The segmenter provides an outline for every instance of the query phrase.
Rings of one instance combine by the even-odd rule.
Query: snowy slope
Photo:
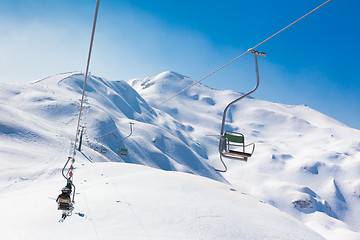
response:
[[[77,160],[76,183],[78,190],[74,214],[62,223],[58,223],[59,213],[55,210],[56,204],[52,197],[57,193],[56,188],[59,184],[59,175],[40,177],[32,181],[25,181],[14,186],[12,190],[1,194],[0,203],[0,210],[3,214],[0,221],[2,228],[0,235],[1,239],[133,239],[280,239],[288,240],[303,239],[324,239],[288,215],[269,205],[260,202],[252,197],[234,190],[230,190],[230,186],[210,179],[184,173],[164,171],[138,165],[113,163],[89,163],[83,156],[79,156]],[[13,207],[10,212],[9,206]]]
[[[360,131],[348,127],[341,123],[305,106],[292,106],[268,102],[252,98],[248,98],[232,106],[229,113],[225,130],[243,132],[248,143],[252,142],[256,143],[256,149],[253,157],[247,163],[230,160],[226,161],[230,171],[222,175],[234,186],[289,213],[330,239],[341,239],[346,235],[348,239],[360,239],[360,196],[359,192],[360,160]],[[217,151],[218,138],[205,136],[219,134],[223,111],[228,103],[241,95],[231,91],[222,91],[211,89],[201,83],[179,95],[175,100],[162,105],[158,108],[165,111],[184,124],[192,125],[193,129],[188,133],[203,144],[209,157],[208,163],[218,168],[222,168]],[[143,79],[133,79],[128,81],[150,105],[156,106],[188,86],[195,82],[191,79],[175,72],[165,72],[156,76]]]
[[[65,181],[61,176],[61,169],[72,149],[84,75],[75,72],[60,74],[28,84],[0,84],[0,107],[2,114],[0,120],[0,209],[2,213],[0,239],[55,239],[60,238],[81,239],[300,239],[321,239],[313,230],[330,239],[359,239],[358,215],[360,194],[359,169],[360,145],[359,131],[345,126],[307,107],[276,104],[254,99],[247,99],[230,110],[228,129],[244,132],[249,141],[254,141],[257,145],[254,157],[247,163],[226,161],[230,170],[221,176],[213,167],[221,167],[217,153],[217,138],[204,135],[219,133],[222,111],[225,105],[240,94],[230,91],[220,91],[198,85],[155,110],[148,112],[150,108],[192,83],[194,81],[174,72],[166,72],[151,78],[130,80],[128,84],[122,81],[109,81],[92,75],[88,83],[84,113],[81,123],[84,127],[83,148],[76,156],[74,180],[77,188],[75,215],[68,219],[60,226],[57,222],[59,215],[54,201]],[[129,156],[121,158],[117,156],[120,140],[129,133],[129,119],[135,119],[134,134],[121,146],[129,149]],[[285,212],[289,213],[304,223],[299,222]]]
[[[147,103],[124,81],[112,82],[96,77],[91,77],[87,85],[87,94],[84,113],[81,124],[85,127],[84,142],[99,152],[106,151],[105,157],[112,161],[123,161],[131,163],[137,163],[167,170],[176,170],[193,173],[221,181],[226,181],[208,165],[201,160],[207,158],[205,151],[198,142],[193,141],[189,135],[184,131],[187,127],[174,119],[169,115],[161,111],[147,115],[145,121],[141,118],[134,124],[134,135],[124,143],[129,150],[129,157],[121,159],[117,156],[120,140],[130,132],[129,122],[141,113],[150,109]],[[83,82],[83,75],[79,73],[67,73],[33,82],[29,86],[13,85],[2,85],[1,99],[3,112],[9,114],[11,121],[7,117],[0,121],[3,131],[2,137],[14,136],[19,140],[25,139],[35,141],[51,142],[47,135],[57,134],[61,140],[61,144],[68,145],[68,149],[59,148],[67,154],[70,150],[70,143],[75,137],[74,133],[78,114]]]

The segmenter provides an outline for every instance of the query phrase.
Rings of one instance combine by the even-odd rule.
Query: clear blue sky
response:
[[[255,45],[325,1],[326,0],[242,0],[213,1],[193,0],[101,0],[91,66],[91,73],[112,80],[126,80],[130,78],[152,76],[167,70],[175,71],[198,80]],[[358,71],[360,67],[360,46],[360,20],[359,16],[360,0],[334,0],[327,5],[262,46],[257,50],[268,52],[268,57],[260,59],[261,84],[254,97],[270,101],[288,104],[305,104],[350,126],[360,129],[360,79]],[[85,71],[85,66],[96,0],[37,0],[0,0],[0,82],[28,82],[62,72],[75,71]],[[251,89],[255,82],[253,57],[249,54],[202,83],[217,89],[230,89],[241,92]]]

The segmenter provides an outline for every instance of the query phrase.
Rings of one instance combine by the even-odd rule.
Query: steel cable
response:
[[[162,105],[194,86],[199,83],[226,67],[237,60],[245,55],[252,50],[253,50],[258,47],[265,43],[274,37],[290,27],[300,21],[306,17],[319,9],[333,0],[328,0],[303,16],[299,18],[290,24],[280,30],[263,41],[256,45],[237,57],[225,64],[212,72],[199,80],[191,85],[185,88],[176,94],[170,97],[159,104],[153,107],[149,107],[151,109],[141,114],[136,118],[133,120],[137,120],[141,115],[146,114],[153,110],[155,108],[157,108]]]

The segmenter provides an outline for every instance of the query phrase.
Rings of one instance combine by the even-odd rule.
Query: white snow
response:
[[[2,213],[0,239],[227,239],[341,239],[360,239],[360,183],[358,179],[360,172],[360,131],[351,128],[305,106],[290,106],[248,98],[231,107],[228,116],[226,130],[240,131],[245,134],[247,142],[256,142],[255,155],[246,162],[226,160],[229,171],[221,175],[214,168],[222,168],[217,151],[218,138],[206,136],[219,134],[223,108],[241,94],[234,92],[211,89],[201,84],[197,85],[170,101],[151,111],[150,106],[155,106],[194,82],[189,78],[173,72],[165,72],[153,77],[123,81],[109,81],[99,77],[91,76],[87,88],[84,114],[81,121],[84,131],[82,154],[77,152],[73,179],[77,189],[74,214],[62,223],[57,222],[60,217],[54,200],[65,183],[60,171],[72,149],[84,76],[79,72],[61,74],[27,84],[0,84],[0,109],[2,113],[0,120],[0,209]],[[130,156],[121,158],[117,156],[120,140],[129,134],[129,120],[135,118],[134,133],[124,143]]]
[[[56,209],[56,204],[53,198],[59,185],[59,175],[54,175],[18,184],[12,190],[2,194],[0,209],[3,214],[1,223],[4,230],[0,233],[2,239],[154,239],[323,239],[308,228],[288,215],[243,193],[229,190],[231,186],[205,178],[180,172],[158,170],[140,165],[112,163],[90,163],[80,155],[77,160],[76,179],[75,183],[78,189],[74,214],[62,223],[58,223],[59,213]]]

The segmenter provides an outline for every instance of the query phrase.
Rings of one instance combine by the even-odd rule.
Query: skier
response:
[[[69,181],[66,186],[61,190],[62,192],[58,197],[56,200],[56,201],[58,204],[58,210],[62,210],[62,218],[63,220],[67,217],[68,213],[72,208],[71,197],[70,198],[71,192],[71,184]]]

